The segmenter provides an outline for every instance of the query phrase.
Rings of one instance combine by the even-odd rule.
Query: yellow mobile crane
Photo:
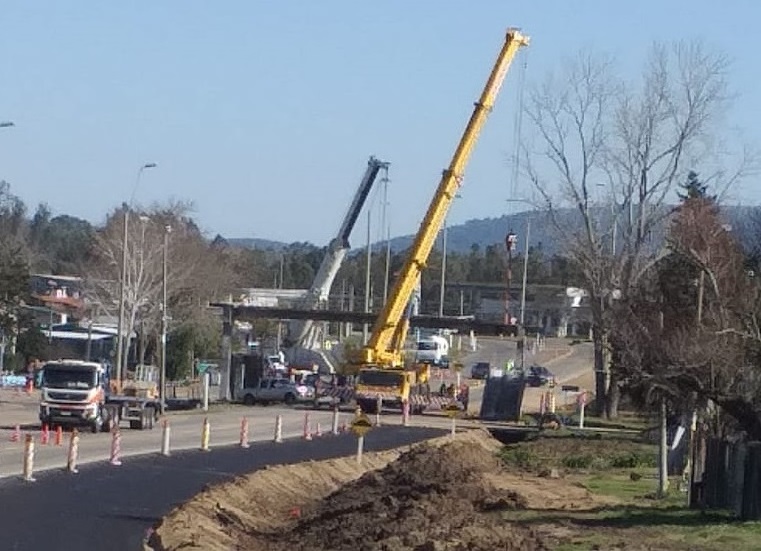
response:
[[[425,398],[414,400],[413,389],[427,385],[430,373],[429,366],[418,365],[409,370],[404,366],[403,348],[409,326],[408,306],[421,271],[425,267],[436,238],[451,204],[461,184],[464,170],[479,134],[492,108],[510,65],[520,48],[528,45],[530,39],[514,29],[508,29],[504,44],[452,158],[449,167],[445,170],[402,269],[395,283],[389,298],[374,325],[368,343],[362,348],[347,355],[347,371],[356,375],[355,390],[355,399],[363,411],[372,412],[376,411],[379,396],[383,405],[400,407],[413,398],[412,409],[423,410]]]

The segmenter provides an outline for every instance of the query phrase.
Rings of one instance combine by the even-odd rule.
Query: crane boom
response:
[[[345,257],[350,248],[349,237],[380,170],[389,168],[389,163],[371,156],[368,161],[366,170],[355,193],[353,200],[348,209],[336,236],[329,244],[326,253],[310,288],[302,300],[300,306],[305,309],[315,309],[328,298],[331,287]],[[293,347],[304,346],[313,326],[313,322],[309,320],[294,320],[289,327],[289,331]]]
[[[520,47],[528,45],[529,39],[516,30],[509,29],[503,46],[451,160],[449,167],[445,170],[402,269],[395,283],[389,298],[374,325],[368,344],[348,361],[355,364],[397,368],[403,364],[401,344],[406,333],[405,310],[414,290],[418,278],[428,259],[436,238],[452,201],[462,181],[464,170],[480,132],[493,105],[512,61]]]

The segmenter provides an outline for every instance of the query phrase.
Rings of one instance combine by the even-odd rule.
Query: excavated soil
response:
[[[524,507],[527,500],[514,492],[491,484],[485,475],[500,472],[500,460],[483,448],[468,442],[455,442],[441,446],[423,445],[407,452],[383,469],[367,473],[306,510],[301,520],[284,533],[272,535],[255,535],[238,549],[260,549],[270,551],[355,551],[417,551],[462,550],[481,551],[504,550],[540,550],[545,548],[530,529],[503,522],[497,512]]]
[[[528,472],[505,471],[496,454],[502,445],[484,431],[475,430],[458,434],[455,442],[446,437],[409,447],[378,453],[365,453],[361,467],[353,457],[267,468],[227,483],[211,486],[169,514],[153,532],[147,547],[155,551],[190,549],[210,551],[344,551],[493,551],[539,551],[547,549],[547,542],[558,541],[557,526],[549,528],[535,524],[539,533],[524,525],[506,521],[503,512],[517,509],[548,510],[591,510],[613,504],[610,498],[596,496],[568,478],[541,478]]]

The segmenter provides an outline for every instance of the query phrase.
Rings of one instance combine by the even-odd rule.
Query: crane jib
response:
[[[400,324],[404,323],[404,311],[412,296],[421,269],[425,266],[445,216],[461,182],[465,167],[469,159],[474,145],[499,92],[512,61],[520,47],[528,45],[529,39],[516,30],[510,29],[482,92],[454,153],[448,169],[443,172],[441,180],[398,277],[386,303],[374,326],[368,342],[357,359],[362,363],[385,361],[399,366],[402,357],[401,344],[404,340],[399,336]]]

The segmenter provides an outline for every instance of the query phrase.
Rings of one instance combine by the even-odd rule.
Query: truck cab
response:
[[[448,356],[449,348],[449,341],[443,337],[436,334],[431,336],[422,338],[417,341],[416,362],[429,364],[443,368],[448,368],[449,362]]]
[[[75,360],[58,360],[45,363],[41,371],[41,399],[39,409],[39,418],[41,423],[50,427],[58,425],[81,426],[89,426],[93,432],[108,429],[110,419],[109,410],[105,406],[108,383],[108,368],[100,363]]]

